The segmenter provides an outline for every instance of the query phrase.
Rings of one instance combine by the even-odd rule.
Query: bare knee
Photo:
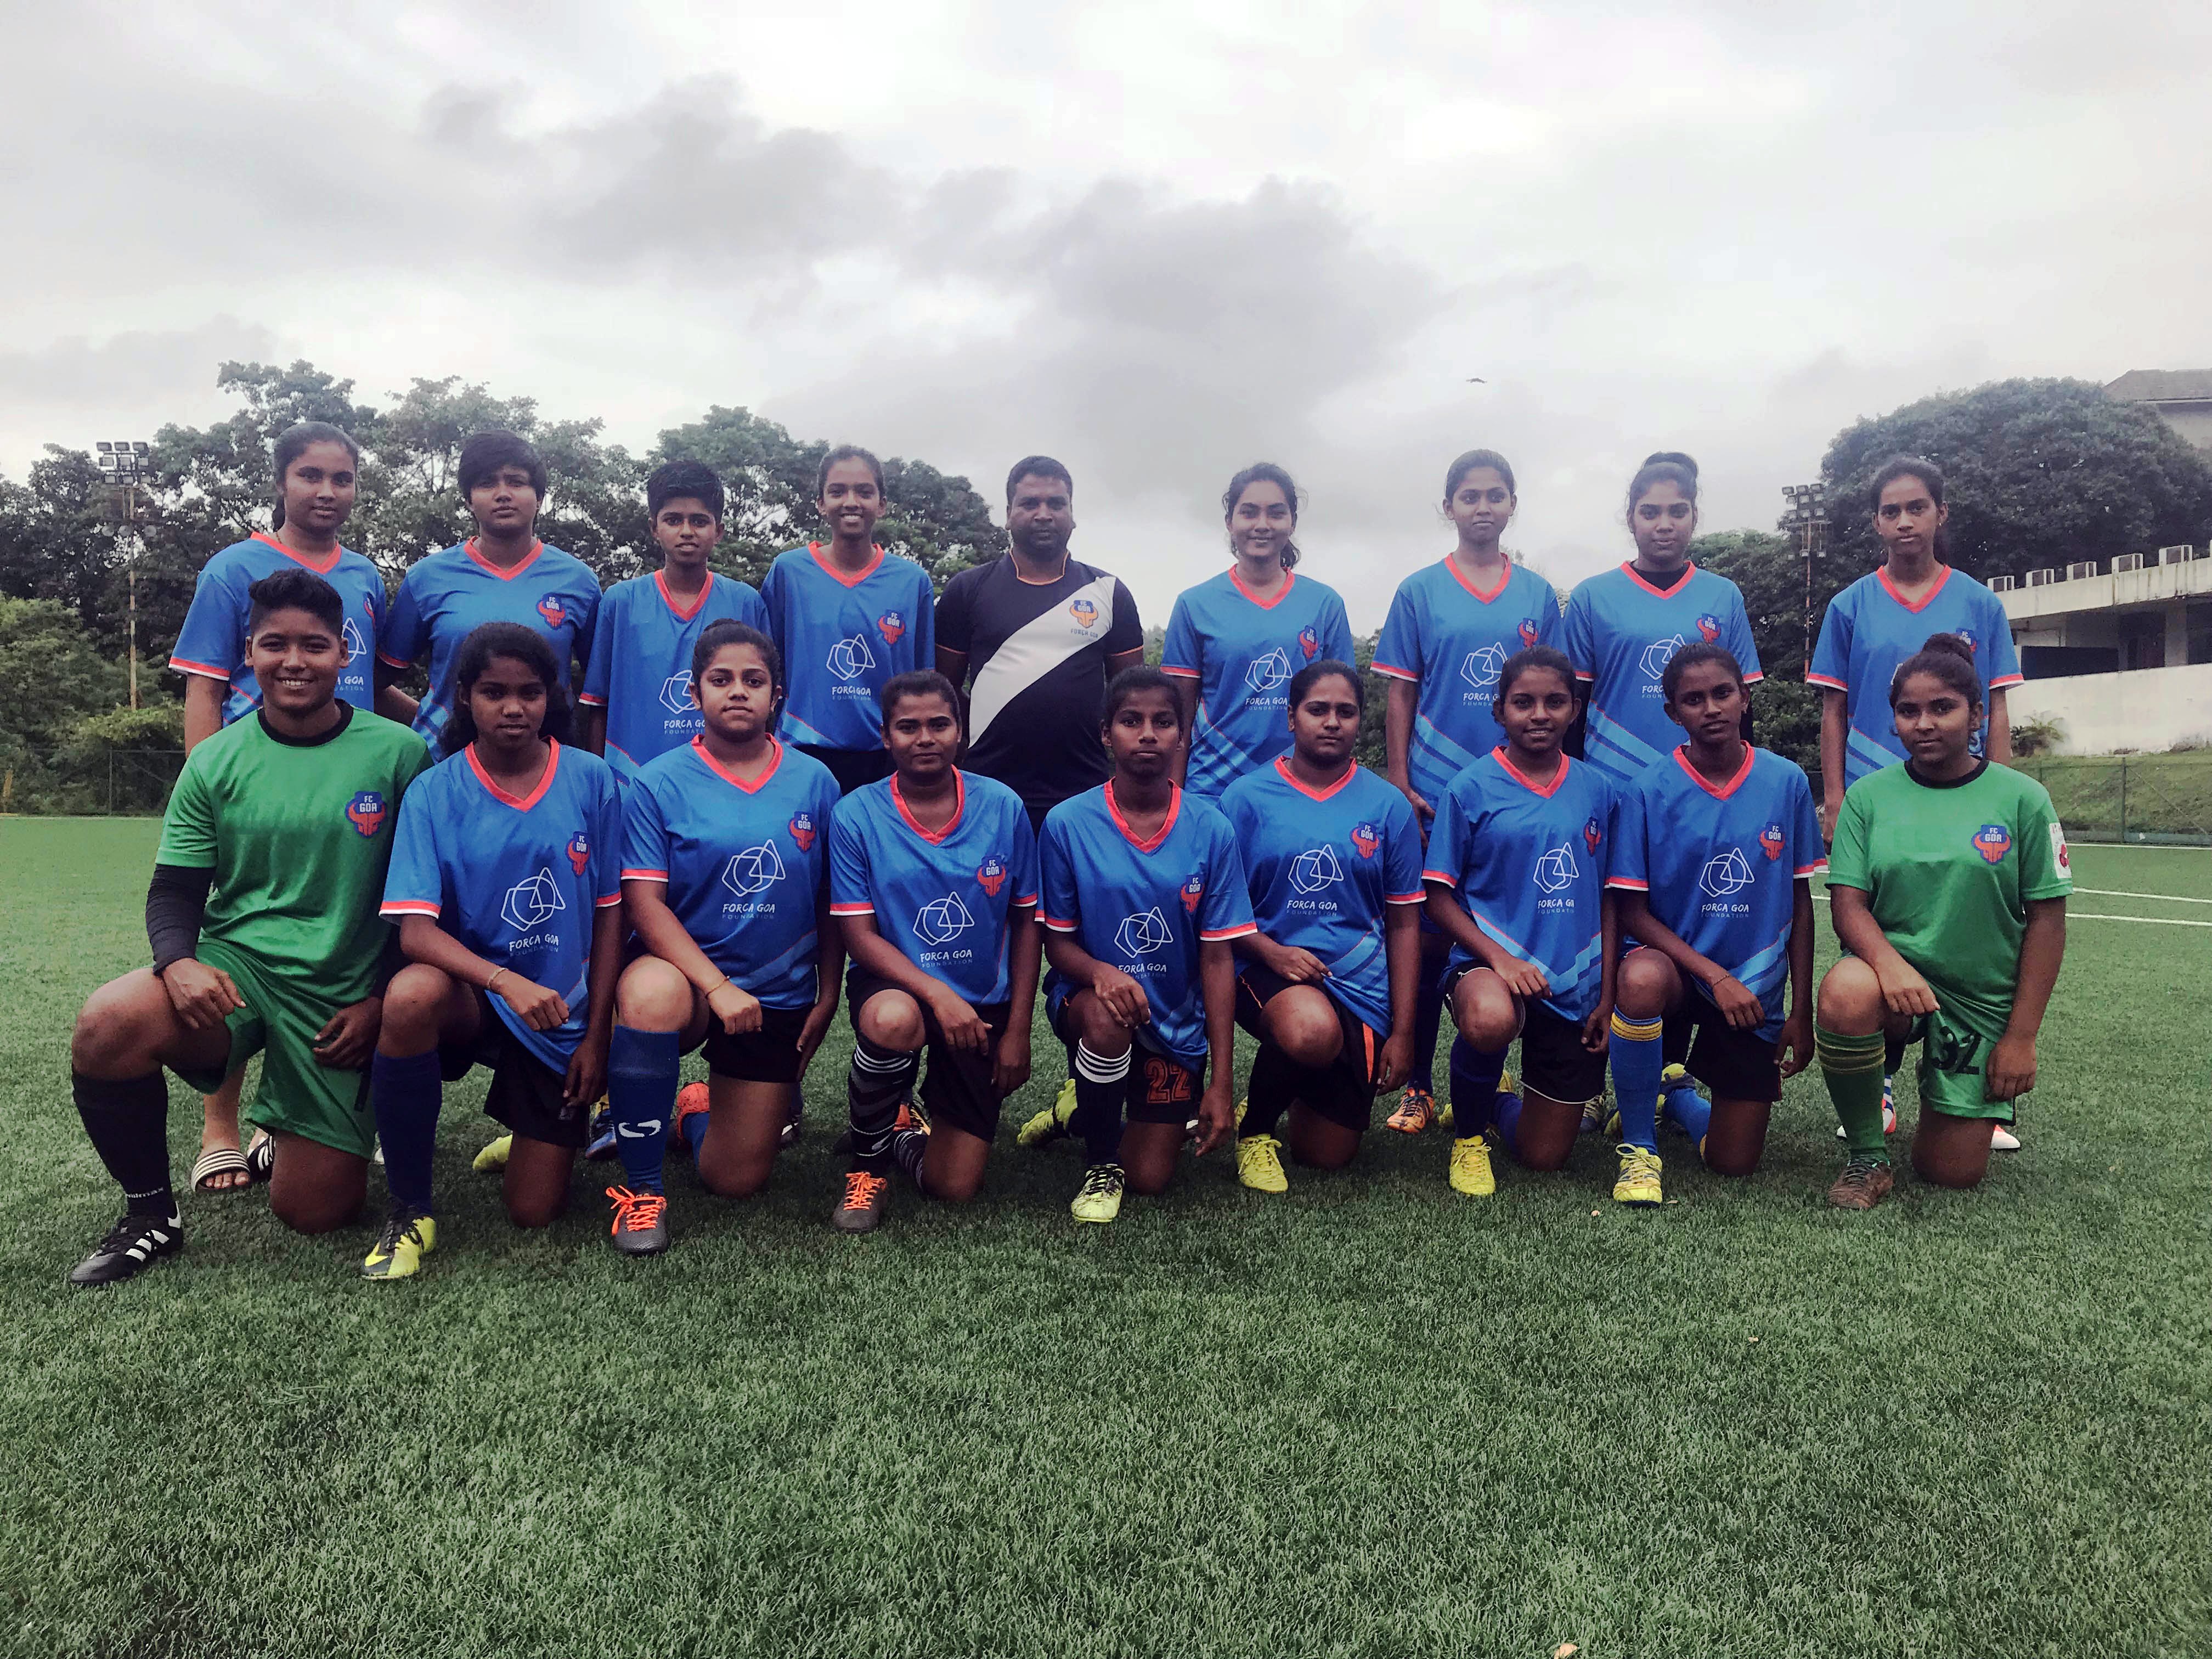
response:
[[[507,1201],[507,1212],[514,1225],[527,1230],[540,1230],[550,1226],[565,1212],[566,1194],[556,1196],[532,1194],[508,1194]]]
[[[87,1076],[112,1078],[140,1075],[149,1069],[143,1060],[153,1037],[144,1001],[149,988],[161,995],[160,981],[149,974],[127,975],[97,988],[80,1010],[72,1032],[70,1053],[72,1069]]]
[[[1848,956],[1837,962],[1821,980],[1816,999],[1816,1015],[1821,1027],[1842,1035],[1872,1035],[1884,1029],[1886,1010],[1878,978],[1866,963]]]
[[[425,1051],[436,1044],[454,981],[441,970],[422,963],[411,963],[400,969],[388,983],[384,996],[379,1048],[388,1054],[412,1054]]]
[[[1138,1158],[1125,1164],[1125,1183],[1129,1192],[1146,1196],[1156,1196],[1165,1191],[1170,1182],[1175,1169],[1172,1157],[1164,1158]]]
[[[698,1170],[703,1187],[715,1196],[729,1199],[741,1199],[751,1196],[765,1185],[772,1169],[772,1162],[756,1164],[738,1164],[726,1166],[712,1166],[702,1161]]]
[[[981,1185],[981,1170],[974,1171],[958,1171],[940,1175],[934,1172],[925,1172],[928,1197],[942,1201],[963,1206],[976,1198]]]
[[[921,1010],[915,1000],[903,991],[880,992],[864,1005],[858,1024],[858,1034],[878,1047],[910,1053],[921,1048],[927,1036]]]
[[[1511,995],[1495,975],[1481,972],[1464,975],[1455,993],[1453,1013],[1459,1035],[1473,1046],[1487,1054],[1507,1048],[1519,1033],[1520,1017]]]
[[[668,1031],[681,1030],[691,1018],[695,993],[691,985],[672,964],[648,956],[632,963],[620,976],[617,995],[618,1018],[620,1024],[639,1030]]]
[[[1335,1060],[1342,1046],[1342,1030],[1334,1009],[1322,992],[1303,994],[1286,991],[1269,1005],[1267,1023],[1271,1040],[1293,1063],[1308,1067],[1323,1067]]]
[[[350,1192],[309,1189],[282,1193],[271,1191],[270,1212],[289,1230],[305,1235],[325,1234],[345,1225],[360,1215],[366,1189]]]
[[[1663,1013],[1679,988],[1679,978],[1671,963],[1658,951],[1645,947],[1631,952],[1622,962],[1618,971],[1617,1005],[1624,1015],[1646,1021]]]
[[[1131,1033],[1096,996],[1086,993],[1079,995],[1074,1004],[1080,1042],[1099,1055],[1109,1057],[1127,1052],[1131,1046]]]

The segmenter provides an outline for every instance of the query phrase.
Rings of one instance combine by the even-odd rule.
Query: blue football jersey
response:
[[[1556,592],[1547,580],[1518,563],[1509,563],[1501,578],[1486,592],[1474,586],[1449,556],[1408,576],[1396,591],[1377,642],[1373,666],[1378,674],[1418,684],[1417,714],[1408,745],[1407,770],[1413,788],[1435,807],[1457,773],[1505,740],[1493,713],[1500,672],[1510,657],[1529,646],[1558,644],[1562,623]]]
[[[831,912],[835,915],[872,915],[878,932],[910,960],[977,1007],[1005,1001],[1010,997],[1008,943],[1010,911],[1037,904],[1036,841],[1018,794],[993,780],[964,772],[955,775],[960,799],[952,821],[935,834],[924,830],[907,810],[894,775],[854,791],[837,803],[830,830]]]
[[[1248,885],[1259,930],[1276,944],[1309,950],[1328,968],[1328,989],[1378,1034],[1387,1036],[1393,1024],[1383,924],[1388,905],[1422,903],[1423,844],[1413,810],[1402,793],[1370,771],[1355,765],[1329,790],[1313,792],[1291,775],[1287,763],[1281,759],[1233,785],[1221,803],[1243,853]]]
[[[680,608],[659,571],[614,585],[604,593],[592,631],[590,653],[579,702],[605,708],[605,757],[625,787],[654,758],[690,744],[703,729],[702,718],[691,696],[693,647],[707,625],[732,619],[768,632],[768,613],[758,592],[745,583],[715,574],[687,610]]]
[[[336,589],[344,604],[343,641],[349,656],[339,676],[336,695],[348,703],[374,712],[374,659],[385,623],[387,601],[382,577],[374,563],[360,553],[341,548],[325,562],[313,562],[286,547],[273,536],[258,534],[218,551],[201,569],[193,596],[168,662],[172,670],[224,681],[229,688],[222,714],[226,725],[259,707],[260,695],[252,672],[245,665],[252,584],[281,570],[298,567],[319,576]]]
[[[1615,790],[1598,769],[1564,757],[1548,787],[1538,787],[1513,767],[1501,749],[1466,768],[1450,785],[1431,828],[1424,877],[1450,884],[1461,906],[1492,940],[1544,972],[1551,988],[1544,1005],[1562,1018],[1580,1022],[1595,1008],[1603,984],[1601,902],[1613,829]],[[1450,959],[1454,969],[1478,960],[1455,942]]]
[[[779,554],[762,586],[770,629],[784,660],[787,696],[781,717],[781,733],[790,742],[845,750],[875,750],[883,747],[880,690],[891,678],[915,669],[934,669],[934,596],[929,576],[916,562],[876,550],[872,562],[858,575],[848,576],[829,562],[822,544],[813,544]]]
[[[588,963],[595,911],[618,903],[622,811],[611,772],[597,756],[556,743],[538,787],[526,799],[507,794],[481,769],[472,745],[433,767],[404,796],[380,912],[389,919],[427,915],[476,955],[561,994],[569,1007],[569,1019],[549,1031],[531,1030],[497,994],[489,998],[494,1010],[532,1054],[556,1072],[563,1071],[588,1025]]]
[[[1291,571],[1271,599],[1263,602],[1248,592],[1234,568],[1179,595],[1167,628],[1162,666],[1168,674],[1200,682],[1187,770],[1187,788],[1206,799],[1290,750],[1287,684],[1298,671],[1317,659],[1353,660],[1353,643],[1341,599],[1331,587]]]
[[[1936,633],[1956,633],[1972,647],[1984,694],[1985,716],[1970,746],[1977,756],[1984,752],[1989,729],[1987,692],[2022,683],[2023,678],[2002,603],[1989,587],[1948,565],[1934,587],[1916,606],[1892,587],[1887,569],[1877,569],[1851,584],[1828,602],[1807,682],[1845,694],[1847,721],[1844,760],[1846,785],[1907,757],[1891,717],[1888,696],[1894,672]]]
[[[769,769],[750,783],[725,771],[696,738],[641,767],[625,791],[623,879],[664,883],[666,904],[688,935],[719,970],[766,1006],[787,1009],[809,1007],[817,996],[817,904],[827,886],[830,827],[839,793],[834,777],[819,761],[777,744]]]
[[[508,622],[531,627],[547,638],[560,666],[564,690],[571,684],[571,659],[588,659],[601,592],[596,576],[580,560],[540,542],[523,562],[506,571],[482,560],[471,541],[428,556],[409,568],[391,608],[378,654],[392,667],[404,668],[428,658],[428,685],[412,726],[438,754],[453,701],[453,669],[459,646],[471,630],[489,622]]]
[[[1585,749],[1589,761],[1620,785],[1632,783],[1652,763],[1680,744],[1683,732],[1665,713],[1662,677],[1673,655],[1690,641],[1718,643],[1734,653],[1748,684],[1763,677],[1741,591],[1731,580],[1692,565],[1670,593],[1655,587],[1629,564],[1587,580],[1573,591],[1565,613],[1562,647],[1580,678],[1589,683]]]
[[[1200,944],[1234,939],[1256,931],[1238,851],[1230,824],[1212,804],[1177,789],[1163,827],[1148,840],[1136,840],[1116,807],[1110,782],[1061,803],[1047,815],[1038,848],[1042,891],[1039,920],[1056,932],[1073,934],[1087,955],[1130,975],[1145,988],[1151,1017],[1150,1033],[1161,1049],[1188,1067],[1202,1067],[1208,1052],[1200,963]]]
[[[1766,1017],[1759,1034],[1771,1041],[1781,1031],[1796,883],[1826,867],[1822,838],[1808,781],[1799,765],[1770,751],[1747,745],[1742,768],[1724,786],[1714,787],[1696,772],[1681,749],[1662,759],[1620,794],[1608,885],[1645,891],[1652,916],[1759,996]],[[1706,987],[1684,975],[1692,992],[1711,1002]]]

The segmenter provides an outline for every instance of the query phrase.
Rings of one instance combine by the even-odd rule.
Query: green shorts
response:
[[[367,1159],[374,1149],[374,1127],[366,1072],[325,1067],[312,1052],[317,1035],[341,1005],[310,991],[289,977],[270,974],[253,955],[220,941],[203,939],[196,952],[197,959],[231,977],[246,1005],[228,1018],[230,1047],[222,1064],[206,1072],[178,1071],[189,1085],[210,1093],[257,1052],[263,1055],[262,1078],[252,1105],[241,1115],[246,1121],[270,1131],[295,1134]]]
[[[1989,1034],[1973,1028],[1956,1012],[1939,1006],[1936,1012],[1919,1018],[1908,1040],[1923,1044],[1916,1073],[1922,1107],[1954,1116],[1996,1120],[2008,1124],[2014,1121],[2014,1103],[1987,1098],[1985,1067],[2002,1032]]]

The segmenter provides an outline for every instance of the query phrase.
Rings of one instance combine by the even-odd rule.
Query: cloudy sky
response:
[[[1562,581],[1624,556],[1620,491],[1644,453],[1679,447],[1704,464],[1706,529],[1766,525],[1842,424],[1934,391],[2002,376],[2212,367],[2212,146],[2203,137],[2212,6],[2017,3],[1346,6],[783,3],[727,11],[676,3],[295,4],[288,10],[204,0],[189,8],[52,7],[12,16],[0,90],[10,252],[0,271],[0,470],[19,478],[40,445],[220,417],[220,358],[311,359],[376,401],[416,376],[468,376],[562,416],[598,412],[633,447],[714,403],[747,404],[805,435],[860,442],[969,474],[988,497],[1017,454],[1051,451],[1077,475],[1079,553],[1128,577],[1149,617],[1224,562],[1217,496],[1234,467],[1265,456],[1299,478],[1310,565],[1371,627],[1400,575],[1449,549],[1434,507],[1451,455],[1485,444],[1516,463],[1522,505],[1510,543]]]

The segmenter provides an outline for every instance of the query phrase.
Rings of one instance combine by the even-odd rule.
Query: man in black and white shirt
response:
[[[1100,735],[1105,685],[1113,675],[1143,660],[1143,630],[1133,598],[1119,579],[1070,558],[1068,548],[1073,528],[1072,478],[1063,465],[1047,456],[1030,456],[1015,465],[1006,483],[1009,554],[953,576],[937,605],[935,636],[937,668],[965,690],[969,701],[967,769],[1003,782],[1021,794],[1034,828],[1051,808],[1105,781],[1111,770]]]

